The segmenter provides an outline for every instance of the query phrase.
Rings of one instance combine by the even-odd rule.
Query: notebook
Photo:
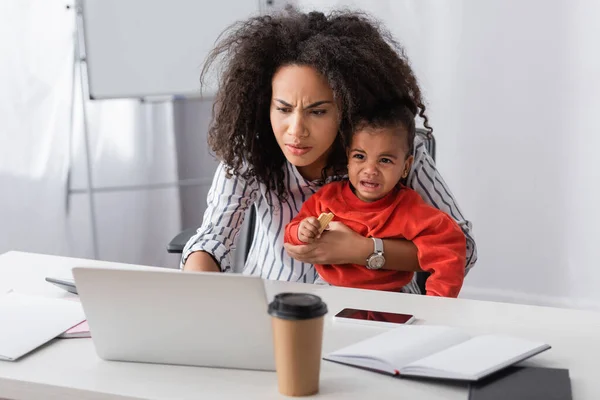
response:
[[[12,292],[0,297],[0,360],[14,361],[56,337],[86,319],[80,303],[61,299],[40,297]]]
[[[66,339],[71,338],[91,338],[89,326],[86,320],[71,328],[57,337],[62,338]]]
[[[502,335],[485,335],[472,337],[459,329],[441,326],[405,325],[325,355],[325,360],[395,375],[434,378],[470,381],[476,381],[495,372],[549,349],[548,344]]]
[[[510,367],[505,370],[470,385],[469,396],[469,400],[503,400],[507,399],[514,400],[572,400],[572,395],[570,378],[568,369],[545,368],[533,367]]]

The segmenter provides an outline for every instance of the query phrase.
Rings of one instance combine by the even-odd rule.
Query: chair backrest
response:
[[[233,272],[242,272],[252,244],[256,225],[256,209],[254,205],[252,205],[246,214],[238,239],[234,257]]]
[[[436,156],[436,143],[435,138],[433,134],[424,129],[418,128],[416,130],[416,134],[423,139],[425,147],[431,157],[435,162]],[[426,281],[430,274],[430,273],[424,271],[415,273],[414,279],[422,294],[426,294]]]
[[[421,128],[417,128],[416,131],[416,135],[423,139],[425,147],[426,147],[427,151],[433,160],[435,161],[436,157],[436,142],[435,138],[432,133],[430,133],[426,130]]]

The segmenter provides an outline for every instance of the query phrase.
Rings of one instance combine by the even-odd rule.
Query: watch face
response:
[[[379,254],[374,254],[368,259],[369,268],[374,269],[380,269],[384,266],[385,262],[385,259],[383,255]]]

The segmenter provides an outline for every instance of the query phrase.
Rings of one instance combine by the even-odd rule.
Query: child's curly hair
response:
[[[377,129],[388,128],[392,129],[398,134],[405,136],[406,141],[407,157],[413,154],[415,137],[416,136],[415,117],[413,112],[405,104],[396,102],[390,103],[383,102],[375,105],[375,107],[369,110],[362,110],[353,117],[355,132],[363,128]]]
[[[415,115],[422,117],[426,128],[430,130],[419,86],[402,48],[385,29],[364,13],[351,11],[335,11],[328,15],[318,12],[302,13],[292,7],[279,14],[258,16],[235,24],[225,31],[208,57],[201,74],[201,82],[205,81],[209,69],[216,64],[221,67],[219,88],[213,107],[213,119],[208,134],[208,142],[215,154],[228,168],[228,174],[239,174],[246,179],[253,178],[262,183],[281,200],[287,199],[284,183],[284,156],[277,143],[270,123],[271,81],[277,69],[285,65],[304,65],[312,67],[326,78],[340,107],[340,129],[323,174],[327,171],[336,175],[345,173],[347,162],[345,152],[353,127],[353,117],[383,102],[400,101]]]

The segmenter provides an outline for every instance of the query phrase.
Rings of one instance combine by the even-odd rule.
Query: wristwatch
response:
[[[374,243],[374,251],[367,259],[367,263],[366,268],[373,270],[377,270],[382,268],[385,264],[385,260],[383,250],[383,243],[382,239],[376,238],[371,238]]]

